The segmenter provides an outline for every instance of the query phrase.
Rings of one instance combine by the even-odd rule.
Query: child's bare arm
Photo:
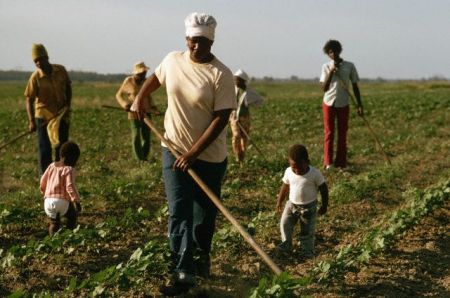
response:
[[[277,197],[277,203],[276,207],[277,211],[281,213],[282,211],[282,205],[289,191],[289,185],[284,183],[283,184],[281,187]]]
[[[319,186],[319,190],[321,195],[322,200],[321,202],[321,206],[318,211],[318,214],[321,215],[325,214],[327,212],[329,197],[329,193],[328,188],[326,183],[325,182]]]

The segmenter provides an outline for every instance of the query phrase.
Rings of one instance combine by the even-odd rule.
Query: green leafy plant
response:
[[[288,272],[283,272],[278,275],[274,275],[271,280],[269,277],[264,277],[260,279],[258,287],[252,290],[248,298],[252,298],[277,297],[282,298],[299,297],[300,292],[301,294],[300,288],[305,286],[310,283],[310,279],[306,277],[301,278],[297,278],[292,276]]]
[[[147,273],[149,268],[153,275],[160,275],[167,271],[169,253],[167,245],[165,245],[155,241],[150,241],[142,248],[137,248],[130,257],[128,261],[120,263],[116,265],[112,265],[82,281],[78,282],[75,277],[70,280],[69,284],[66,288],[66,293],[75,292],[79,290],[92,290],[92,295],[95,296],[101,295],[107,288],[117,288],[121,290],[127,289],[134,283],[138,283],[141,281],[139,275]]]
[[[346,271],[357,271],[360,266],[369,263],[372,257],[383,251],[394,241],[395,237],[419,222],[419,220],[444,203],[448,199],[450,192],[450,179],[440,184],[423,192],[411,192],[412,196],[409,200],[409,206],[398,210],[392,213],[388,220],[383,222],[382,224],[372,229],[360,243],[353,245],[351,244],[341,249],[337,255],[332,259],[328,261],[321,261],[312,271],[312,277],[318,281],[328,283],[335,280],[342,280]]]

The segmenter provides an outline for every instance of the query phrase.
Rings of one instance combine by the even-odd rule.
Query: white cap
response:
[[[215,30],[217,23],[214,17],[204,13],[200,13],[194,12],[189,15],[185,18],[186,36],[189,37],[193,37],[202,36],[208,38],[209,40],[214,41]]]
[[[233,75],[238,77],[244,80],[244,81],[248,81],[249,79],[249,78],[245,71],[244,71],[240,69],[238,69]]]

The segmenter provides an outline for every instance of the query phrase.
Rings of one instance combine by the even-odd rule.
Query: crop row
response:
[[[110,217],[105,221],[98,224],[93,228],[82,228],[79,226],[73,230],[61,230],[52,237],[48,236],[41,240],[30,240],[25,244],[12,246],[6,251],[0,250],[0,267],[5,268],[16,265],[21,262],[25,262],[29,257],[35,257],[39,254],[45,254],[41,257],[44,258],[50,253],[63,253],[68,255],[72,253],[79,247],[85,246],[92,250],[97,243],[99,239],[109,239],[112,235],[125,229],[135,227],[144,220],[150,217],[149,211],[139,208],[137,212],[129,208],[125,212],[123,216],[118,219],[115,217]],[[11,212],[5,209],[1,214],[17,214],[16,210]]]
[[[427,214],[443,204],[450,192],[450,180],[441,185],[423,192],[415,191],[407,201],[409,207],[405,209],[400,209],[392,213],[385,223],[373,228],[367,235],[362,242],[349,245],[341,249],[335,257],[330,260],[320,262],[311,272],[309,276],[301,277],[294,277],[287,272],[283,272],[280,276],[274,276],[271,281],[265,277],[260,280],[259,286],[251,292],[250,297],[296,297],[300,288],[316,281],[320,283],[329,283],[344,276],[345,272],[355,271],[362,265],[366,264],[375,256],[387,248],[398,235],[414,225]],[[72,280],[67,289],[71,291],[85,289],[90,289],[92,295],[101,294],[108,287],[117,287],[125,290],[131,286],[130,281],[135,280],[134,285],[141,280],[137,277],[143,273],[139,268],[147,268],[149,260],[148,254],[142,253],[149,251],[149,247],[157,246],[155,242],[150,242],[142,249],[138,248],[124,267],[123,263],[111,266],[93,275],[88,279],[78,283]],[[239,252],[245,244],[232,227],[227,225],[217,231],[214,237],[214,245],[219,249]],[[250,234],[256,234],[256,227],[263,228],[268,224],[273,224],[273,213],[258,213],[246,226]],[[156,274],[167,266],[167,250],[156,249],[159,253],[151,249],[153,260],[160,260],[152,265],[152,274]],[[143,254],[142,260],[136,261],[136,254]]]
[[[368,232],[361,242],[348,245],[340,250],[332,259],[319,262],[316,267],[311,270],[309,276],[297,278],[285,272],[278,276],[274,276],[271,281],[268,277],[263,277],[260,281],[258,287],[253,290],[250,296],[251,298],[268,297],[297,297],[302,286],[306,286],[314,282],[329,284],[336,281],[342,281],[346,272],[356,272],[360,269],[362,265],[367,265],[370,260],[388,248],[397,237],[416,224],[425,216],[444,204],[448,200],[450,192],[450,180],[448,180],[424,191],[419,191],[415,190],[407,193],[408,197],[408,207],[399,209],[391,214],[383,223],[375,227]]]
[[[362,242],[355,244],[351,244],[341,249],[333,259],[319,262],[308,277],[295,278],[286,273],[273,278],[271,282],[266,278],[262,278],[258,287],[252,291],[252,297],[285,297],[296,291],[300,287],[315,281],[322,283],[328,283],[341,279],[347,271],[357,271],[360,266],[368,263],[371,259],[390,245],[396,236],[417,223],[424,216],[447,200],[450,190],[450,180],[437,187],[422,192],[418,191],[408,192],[407,197],[408,208],[396,210],[383,223],[369,231]],[[127,262],[111,266],[80,281],[73,277],[66,288],[66,292],[89,291],[94,295],[102,294],[108,288],[128,289],[131,285],[142,281],[139,277],[147,268],[152,267],[151,274],[156,276],[162,272],[167,265],[167,248],[151,241],[142,248],[136,249]],[[148,211],[141,209],[137,212],[128,209],[120,220],[112,218],[98,225],[93,229],[79,229],[59,233],[54,237],[47,237],[40,241],[30,241],[25,245],[12,246],[5,254],[0,263],[3,268],[13,265],[19,258],[23,260],[38,253],[61,252],[68,254],[72,253],[77,246],[84,246],[87,241],[105,237],[115,229],[120,229],[125,226],[134,225],[149,217]],[[243,243],[231,227],[225,226],[216,233],[214,241],[217,248],[238,251],[242,248]],[[254,234],[257,227],[273,224],[273,213],[258,213],[247,226],[250,233]],[[156,219],[163,217],[160,213],[166,213],[167,210],[159,210]],[[3,211],[3,218],[15,212]]]

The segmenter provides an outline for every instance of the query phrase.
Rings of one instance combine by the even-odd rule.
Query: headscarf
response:
[[[245,71],[244,71],[240,69],[238,69],[233,75],[242,79],[247,82],[249,79],[249,78]]]
[[[205,13],[201,13],[193,12],[187,16],[185,20],[186,34],[187,37],[193,37],[202,36],[207,38],[212,41],[214,41],[215,30],[217,23],[214,17]]]
[[[33,61],[40,57],[44,57],[47,56],[48,58],[48,54],[43,44],[33,44],[32,47],[32,57]]]

